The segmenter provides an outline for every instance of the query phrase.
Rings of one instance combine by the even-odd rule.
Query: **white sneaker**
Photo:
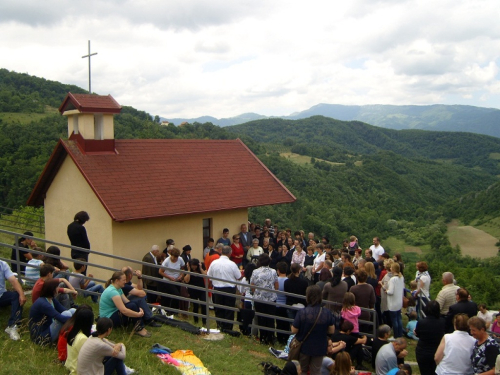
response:
[[[125,367],[125,371],[127,375],[134,374],[135,372],[135,370],[126,366]]]
[[[7,327],[5,330],[5,332],[9,334],[10,338],[15,341],[16,341],[20,339],[20,336],[18,331],[18,327],[15,325],[13,326]]]

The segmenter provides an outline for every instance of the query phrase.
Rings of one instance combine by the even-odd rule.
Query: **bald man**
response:
[[[440,307],[440,314],[445,317],[448,313],[450,306],[456,303],[456,293],[459,288],[458,286],[454,285],[454,275],[450,272],[444,272],[442,275],[442,280],[443,286],[437,296],[435,300],[439,303]]]
[[[153,245],[150,251],[143,257],[142,261],[156,265],[158,265],[158,259],[160,256],[160,249],[158,245]],[[142,265],[142,274],[149,277],[158,278],[159,276],[158,271],[160,269],[146,265]],[[143,279],[144,287],[149,290],[156,291],[158,290],[158,286],[156,280],[147,279]],[[157,302],[157,295],[149,292],[147,294],[147,303],[153,303]]]

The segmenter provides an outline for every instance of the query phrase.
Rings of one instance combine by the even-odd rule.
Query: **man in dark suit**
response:
[[[245,266],[248,262],[246,258],[247,253],[249,249],[252,245],[252,242],[253,238],[248,229],[246,224],[241,224],[241,231],[239,234],[240,240],[240,244],[243,246],[244,250],[243,265]]]
[[[469,318],[477,315],[478,308],[476,303],[472,301],[469,301],[469,293],[465,288],[461,288],[457,290],[456,297],[458,302],[450,306],[448,313],[446,316],[446,333],[452,333],[454,330],[453,323],[453,319],[455,315],[462,313],[468,315]]]
[[[153,245],[150,252],[149,252],[143,257],[142,261],[156,265],[159,265],[158,259],[160,255],[160,250],[158,245]],[[159,278],[159,269],[151,266],[143,265],[142,268],[142,275],[157,278]],[[157,281],[149,279],[144,279],[143,282],[145,284],[144,287],[151,290],[156,291],[158,290]],[[157,295],[152,293],[147,292],[147,299],[148,303],[155,303],[157,300]]]

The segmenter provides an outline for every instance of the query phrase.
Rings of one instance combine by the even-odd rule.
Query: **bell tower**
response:
[[[89,94],[76,94],[68,93],[62,104],[59,108],[60,113],[68,118],[68,138],[77,142],[83,153],[114,153],[114,126],[113,115],[120,113],[121,107],[111,95],[104,96]]]

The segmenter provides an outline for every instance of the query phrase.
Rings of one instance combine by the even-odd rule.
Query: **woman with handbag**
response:
[[[320,375],[323,358],[327,353],[328,341],[328,335],[334,333],[335,327],[334,318],[328,309],[321,306],[322,302],[322,294],[321,290],[317,285],[307,287],[306,294],[307,307],[299,311],[296,316],[292,325],[291,330],[295,335],[290,345],[288,360],[299,360],[301,367],[301,374],[305,375],[309,372],[310,375]]]

